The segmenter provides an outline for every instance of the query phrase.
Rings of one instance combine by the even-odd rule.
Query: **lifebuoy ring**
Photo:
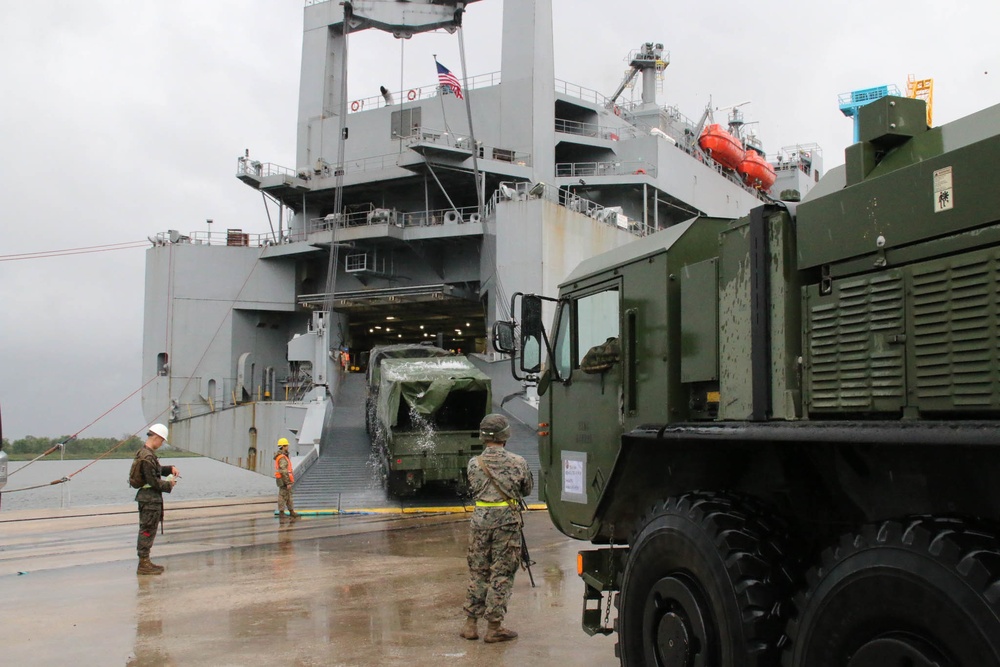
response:
[[[408,91],[407,96],[407,100],[411,101],[415,100],[417,96],[417,92],[412,89]]]
[[[360,106],[360,105],[359,101],[356,100],[351,103],[351,110],[357,112]]]
[[[617,116],[621,116],[621,109],[616,104],[613,108],[614,114]]]
[[[646,171],[644,169],[640,168],[635,171],[634,174],[638,175],[640,174],[645,175],[646,173]]]

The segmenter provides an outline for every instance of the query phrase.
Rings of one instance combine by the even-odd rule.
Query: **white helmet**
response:
[[[160,436],[163,440],[165,445],[168,435],[168,428],[164,425],[160,423],[151,425],[148,430],[147,435],[156,435]]]

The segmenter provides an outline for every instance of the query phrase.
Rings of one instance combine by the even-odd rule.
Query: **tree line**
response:
[[[146,442],[135,435],[127,435],[120,438],[78,438],[69,440],[69,436],[54,438],[28,436],[13,441],[3,438],[2,448],[12,460],[23,460],[33,458],[62,442],[66,443],[62,458],[89,459],[96,458],[117,447],[108,457],[113,458],[132,458],[137,450]],[[59,458],[61,453],[57,450],[46,458]],[[170,456],[185,455],[178,450],[172,450]]]

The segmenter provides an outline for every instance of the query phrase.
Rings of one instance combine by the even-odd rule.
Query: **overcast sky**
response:
[[[294,168],[303,0],[174,0],[167,2],[124,0],[0,0],[0,220],[0,398],[5,438],[29,435],[55,437],[84,430],[80,437],[122,436],[145,428],[137,395],[101,419],[102,415],[142,386],[141,363],[145,249],[137,248],[11,261],[13,255],[138,242],[165,230],[205,231],[210,218],[217,233],[229,227],[264,233],[269,226],[260,195],[235,178],[236,160],[248,147],[253,158]],[[629,51],[648,41],[662,42],[671,55],[660,104],[677,105],[683,114],[696,119],[710,99],[718,107],[749,101],[742,109],[770,153],[794,143],[819,143],[827,168],[841,164],[853,127],[838,111],[837,94],[883,84],[905,85],[908,74],[935,79],[934,119],[936,126],[1000,102],[1000,1],[978,0],[955,3],[925,0],[810,2],[804,0],[700,3],[666,0],[553,0],[556,77],[610,95],[621,81]],[[358,34],[351,43],[350,98],[376,96],[380,84],[400,90],[436,83],[431,53],[460,75],[458,37],[441,33],[400,42],[382,34]],[[501,0],[480,0],[469,7],[464,30],[469,76],[499,71]]]

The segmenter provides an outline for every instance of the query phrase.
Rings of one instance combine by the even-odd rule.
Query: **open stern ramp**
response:
[[[435,508],[450,511],[471,510],[473,505],[469,500],[453,494],[424,492],[415,497],[402,499],[389,498],[384,490],[377,461],[364,425],[366,380],[362,374],[348,374],[340,384],[331,418],[324,429],[319,457],[296,482],[293,493],[296,510],[309,514],[335,512],[428,510]],[[512,419],[512,435],[507,448],[525,457],[534,476],[537,488],[539,470],[537,440],[534,430]],[[528,504],[538,504],[537,489],[527,499]]]

